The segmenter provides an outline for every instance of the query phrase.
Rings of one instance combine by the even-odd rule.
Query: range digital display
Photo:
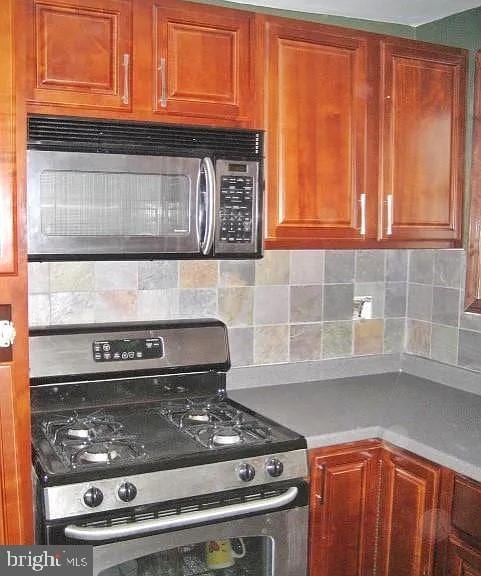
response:
[[[101,362],[124,361],[162,358],[164,354],[163,338],[144,338],[142,339],[133,339],[111,340],[93,341],[92,346],[93,358],[95,362]]]

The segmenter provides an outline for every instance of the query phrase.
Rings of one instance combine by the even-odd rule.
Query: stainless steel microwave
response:
[[[28,123],[27,183],[28,213],[28,251],[30,260],[194,258],[257,258],[262,256],[262,165],[263,135],[261,131],[223,129],[58,117],[30,116]]]

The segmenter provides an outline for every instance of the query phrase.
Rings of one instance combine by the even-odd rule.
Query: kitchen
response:
[[[378,174],[373,161],[361,163],[366,146],[369,158],[377,159],[376,131],[360,122],[356,127],[358,162],[355,183],[327,174],[323,186],[352,187],[359,202],[346,212],[346,202],[340,202],[334,215],[329,207],[322,207],[331,221],[317,227],[302,219],[312,200],[306,192],[307,208],[299,209],[289,196],[285,200],[292,222],[276,224],[276,206],[268,215],[266,248],[263,260],[200,260],[33,262],[29,263],[30,325],[40,325],[143,321],[200,316],[217,317],[228,323],[232,369],[227,376],[228,395],[291,428],[306,435],[312,448],[380,438],[477,481],[475,443],[464,446],[470,457],[447,451],[452,460],[440,460],[435,439],[426,443],[400,419],[376,419],[372,413],[354,410],[350,428],[330,428],[314,430],[283,411],[282,403],[270,409],[261,402],[259,384],[314,382],[319,380],[399,372],[440,381],[469,392],[479,392],[477,349],[479,326],[477,315],[457,313],[464,301],[465,254],[460,247],[460,214],[438,226],[417,226],[417,238],[407,224],[396,220],[399,195],[394,194],[393,238],[378,239],[378,205],[370,192],[377,188]],[[263,108],[245,95],[237,100],[245,107],[229,104],[229,95],[220,94],[221,103],[189,102],[188,97],[168,99],[167,111],[162,107],[162,70],[157,70],[152,86],[142,78],[151,78],[149,63],[152,59],[149,47],[140,45],[132,61],[133,86],[128,84],[134,112],[123,110],[125,61],[119,57],[118,92],[93,97],[88,91],[63,90],[42,75],[45,70],[39,65],[37,80],[33,79],[34,63],[20,52],[28,49],[21,41],[17,67],[27,69],[15,77],[18,93],[29,92],[29,102],[16,101],[17,131],[5,130],[13,139],[2,139],[2,157],[9,159],[16,141],[19,150],[26,150],[25,106],[30,113],[59,114],[59,101],[70,116],[163,121],[162,117],[191,124],[212,124],[248,127],[247,119]],[[14,263],[8,223],[3,229],[2,274],[2,302],[15,304],[11,307],[17,332],[13,364],[6,350],[0,375],[5,395],[2,423],[4,478],[30,478],[29,456],[14,446],[28,446],[29,426],[26,350],[26,254],[22,210],[17,221],[18,262]],[[480,13],[474,10],[440,23],[417,28],[371,24],[377,31],[476,48],[477,33],[459,40],[460,30],[470,30]],[[28,481],[4,482],[5,543],[31,540],[30,498]],[[295,50],[296,42],[284,21],[273,18],[264,37],[270,51],[269,70],[305,53]],[[267,112],[267,150],[276,148],[269,126],[281,112],[292,111],[293,123],[308,129],[309,120],[290,106],[297,96],[285,90],[285,100],[276,99],[276,86],[265,86],[271,107]],[[367,52],[368,64],[378,57],[372,36],[346,32],[330,51],[347,51],[358,64]],[[269,190],[278,189],[272,174],[282,174],[288,189],[295,189],[297,174],[293,166],[278,172],[275,154],[270,155],[265,166]],[[434,570],[433,548],[422,541],[422,551],[408,574]],[[371,319],[352,320],[353,298],[372,298]],[[377,122],[373,109],[356,100],[354,104],[341,97],[338,107],[353,105],[355,117]],[[301,33],[316,45],[331,41],[328,33],[306,24]],[[19,207],[24,203],[25,156],[19,153],[17,157]],[[319,404],[319,420],[328,420],[324,404],[306,384],[303,394],[309,404]],[[147,18],[133,19],[134,37],[151,35]],[[390,214],[387,196],[379,211],[380,227],[385,235]],[[6,84],[1,101],[7,123],[13,104]],[[51,15],[45,2],[38,5],[38,22],[48,26]],[[374,456],[368,462],[380,462],[383,445],[358,447]],[[353,70],[374,85],[373,66],[359,66]],[[241,43],[254,49],[252,24],[246,25],[244,13],[240,35],[250,34],[251,41]],[[453,172],[465,173],[458,138]],[[470,528],[461,531],[471,554],[477,539]],[[326,149],[329,158],[345,165],[349,155]],[[279,60],[274,49],[276,36],[288,37]],[[335,90],[343,88],[341,80],[325,98],[336,114]],[[460,186],[454,182],[452,210],[459,209]],[[459,52],[453,52],[447,69],[460,70]],[[3,77],[12,79],[8,57],[2,60]],[[370,436],[347,434],[355,428],[370,428]],[[8,190],[13,176],[10,168],[1,173]],[[417,383],[396,382],[412,395]],[[439,402],[436,396],[418,398],[420,405]],[[155,112],[148,115],[153,87],[156,94]],[[33,46],[31,27],[25,26],[26,44]],[[351,60],[332,59],[345,72]],[[287,131],[286,143],[297,147],[296,136]],[[479,438],[479,423],[473,427],[464,431]],[[446,434],[425,422],[434,437]],[[125,37],[118,36],[120,53],[125,53]],[[382,461],[389,466],[390,451],[382,454]],[[388,378],[383,388],[387,392],[395,382]],[[324,435],[320,444],[310,443],[316,435]],[[391,410],[411,411],[411,407],[392,406]],[[401,49],[390,37],[389,50]],[[369,191],[363,208],[362,185]],[[262,82],[263,71],[256,70],[256,82]],[[365,562],[373,562],[371,550],[367,550]],[[436,484],[437,468],[428,478]],[[401,157],[401,164],[411,161],[408,154]],[[164,47],[159,43],[160,68]],[[204,6],[196,14],[206,19]],[[178,7],[177,20],[186,17]],[[432,448],[430,453],[422,450],[424,443]],[[2,194],[2,201],[7,202],[11,194]],[[281,76],[272,71],[267,80]],[[426,393],[429,384],[418,383]],[[101,2],[89,2],[89,6],[102,6]],[[308,82],[309,73],[303,72],[302,79]],[[365,234],[358,233],[365,220]],[[5,11],[2,27],[9,22]],[[7,203],[3,213],[13,210]],[[364,26],[359,19],[353,28]],[[182,33],[177,47],[182,50]],[[373,250],[384,243],[385,250]],[[305,63],[313,61],[307,53]]]

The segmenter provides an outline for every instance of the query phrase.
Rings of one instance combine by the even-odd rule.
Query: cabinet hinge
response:
[[[14,343],[16,335],[16,331],[14,326],[12,322],[8,320],[0,320],[0,348],[7,348],[11,347]]]

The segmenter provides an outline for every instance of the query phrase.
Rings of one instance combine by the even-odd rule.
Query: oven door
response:
[[[197,255],[208,252],[212,246],[214,208],[212,198],[213,167],[211,159],[115,154],[28,150],[28,249],[30,259],[65,259],[73,256],[86,258],[115,256],[121,258],[167,255]]]
[[[94,547],[94,576],[294,576],[305,576],[307,572],[307,525],[308,517],[307,506],[295,508],[226,522],[201,526],[102,545]]]

